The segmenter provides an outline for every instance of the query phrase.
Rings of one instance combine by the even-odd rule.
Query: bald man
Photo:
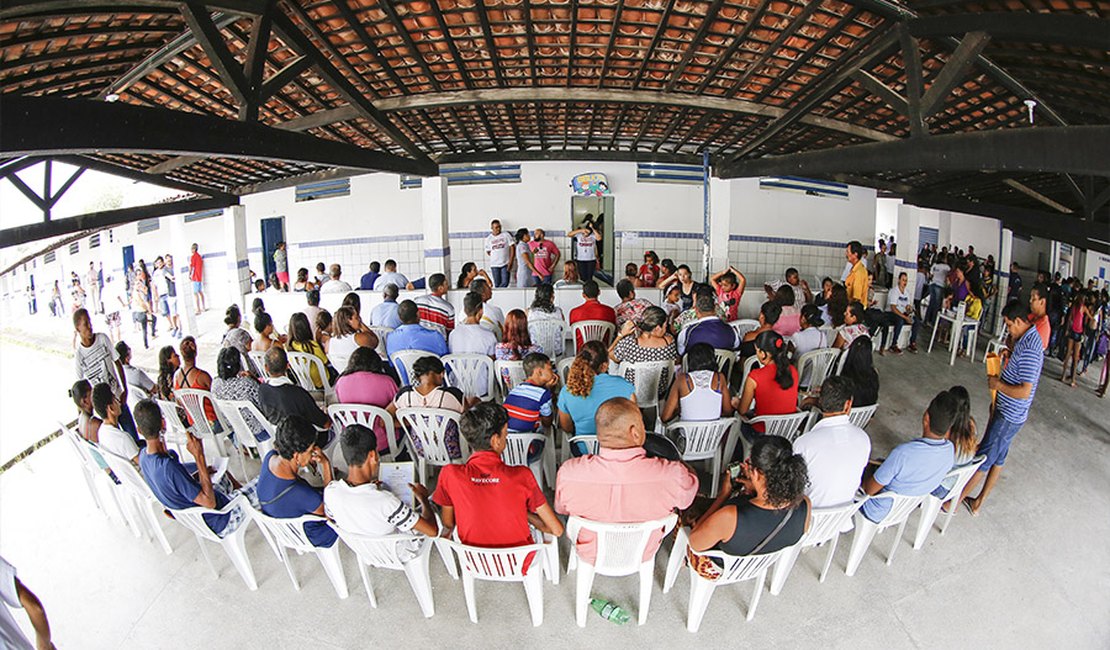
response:
[[[682,510],[690,506],[697,492],[698,480],[696,473],[680,462],[648,457],[643,446],[646,434],[641,414],[635,403],[625,398],[614,398],[602,403],[595,417],[600,450],[598,454],[573,458],[562,464],[556,476],[555,509],[558,513],[606,523],[636,523],[665,517],[676,509]],[[579,559],[592,565],[596,558],[596,536],[584,530],[576,541]],[[644,559],[649,560],[656,552],[663,536],[659,531],[654,533],[645,550]]]

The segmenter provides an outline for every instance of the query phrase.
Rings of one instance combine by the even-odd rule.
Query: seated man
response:
[[[681,462],[647,457],[643,444],[647,435],[637,404],[625,398],[614,398],[602,403],[596,414],[597,437],[600,448],[598,455],[581,456],[565,461],[558,471],[555,494],[555,508],[558,513],[581,517],[597,522],[616,523],[631,523],[663,518],[676,509],[682,510],[690,506],[697,492],[698,480],[696,473]],[[577,552],[584,562],[591,564],[596,560],[596,535],[584,530],[577,539]],[[654,555],[662,539],[660,532],[655,531],[643,553],[645,561]]]
[[[429,293],[414,300],[417,306],[420,323],[427,328],[439,331],[446,337],[454,328],[456,319],[454,306],[444,298],[448,292],[449,286],[446,276],[441,273],[434,273],[428,277],[428,285]]]
[[[885,313],[882,323],[882,342],[880,348],[880,355],[886,347],[887,327],[891,327],[894,331],[889,351],[895,354],[901,353],[898,343],[902,329],[907,323],[911,328],[911,334],[907,349],[912,353],[917,352],[916,341],[921,321],[917,318],[912,297],[906,290],[908,283],[908,276],[905,272],[901,272],[898,277],[897,285],[889,290],[888,307],[889,311]]]
[[[832,376],[825,380],[821,387],[818,405],[822,412],[822,419],[808,432],[799,437],[794,444],[794,451],[805,459],[808,471],[809,485],[805,492],[814,508],[826,508],[848,504],[853,500],[870,455],[871,441],[864,431],[849,421],[848,414],[852,407],[852,381],[846,377]]]
[[[718,316],[715,298],[712,288],[701,285],[697,290],[694,305],[697,315],[697,320],[682,328],[677,339],[678,353],[683,356],[688,348],[697,343],[706,343],[715,349],[728,350],[737,350],[740,346],[740,342],[735,330]]]
[[[326,446],[330,440],[331,419],[319,407],[310,393],[291,381],[288,375],[289,367],[287,354],[283,348],[275,346],[266,352],[264,365],[267,376],[258,389],[258,403],[260,411],[273,425],[280,425],[281,421],[289,417],[296,416],[309,422],[319,430],[317,442],[321,447]]]
[[[954,464],[954,447],[947,437],[957,411],[958,403],[955,397],[947,391],[942,391],[935,396],[925,412],[922,422],[922,436],[894,448],[889,455],[870,476],[864,476],[863,489],[868,495],[877,495],[887,490],[906,496],[918,496],[928,494],[938,487]],[[890,512],[891,504],[889,499],[878,498],[868,500],[861,509],[864,516],[872,522],[880,522]]]
[[[378,261],[373,261],[369,264],[368,271],[360,279],[359,289],[366,291],[373,290],[375,282],[380,275],[381,265]]]
[[[417,305],[411,300],[406,300],[401,302],[398,308],[398,316],[402,324],[386,337],[387,354],[392,357],[396,352],[404,350],[422,350],[438,356],[443,356],[449,353],[446,341],[442,333],[425,327],[420,324]]]
[[[413,285],[409,281],[406,276],[397,272],[397,265],[395,260],[388,258],[384,264],[384,270],[375,281],[373,286],[373,290],[382,290],[388,284],[393,284],[399,289],[412,289]]]
[[[600,288],[595,280],[586,280],[582,286],[583,303],[569,311],[569,324],[573,326],[576,322],[587,321],[604,321],[616,325],[616,316],[615,309],[599,302]],[[577,343],[579,349],[583,343],[579,339]],[[606,339],[603,343],[608,346],[610,341]]]
[[[473,290],[464,295],[463,306],[466,318],[449,335],[449,346],[451,354],[474,353],[494,357],[498,340],[491,330],[481,325],[483,314],[483,300],[481,295]]]
[[[317,433],[309,422],[297,416],[291,416],[281,421],[277,428],[273,450],[262,459],[258,481],[256,487],[258,499],[262,513],[274,518],[291,519],[310,514],[324,516],[324,510],[322,490],[311,485],[299,475],[300,470],[311,465],[318,467],[325,486],[330,484],[333,478],[331,465],[327,456],[317,444]],[[324,520],[304,522],[303,530],[306,537],[315,547],[332,547],[337,539],[337,534]]]
[[[631,281],[623,279],[616,284],[616,290],[622,302],[615,307],[616,328],[620,329],[624,322],[631,321],[638,325],[645,310],[653,305],[650,301],[636,297],[635,289]]]
[[[131,359],[132,353],[131,349],[126,342],[122,340],[116,343],[116,350],[123,369],[125,379],[129,388],[136,388],[142,391],[138,396],[145,397],[153,394],[155,385],[152,379],[142,370],[131,365]]]
[[[432,538],[439,533],[435,513],[429,502],[427,489],[421,484],[412,484],[413,494],[420,504],[420,515],[382,486],[378,479],[380,458],[377,451],[377,437],[373,430],[358,424],[345,427],[340,437],[341,450],[348,465],[348,473],[345,479],[337,479],[326,485],[323,497],[326,515],[345,531],[372,537],[378,537],[414,531]],[[397,555],[404,561],[416,556],[420,549],[420,542],[415,540],[402,543]]]
[[[153,400],[141,400],[135,407],[134,416],[139,433],[146,440],[146,447],[139,455],[139,465],[144,479],[161,504],[173,510],[182,510],[197,506],[210,509],[222,509],[230,501],[225,494],[214,487],[204,454],[202,441],[188,433],[187,449],[195,460],[195,468],[185,466],[179,460],[176,452],[167,449],[163,437],[163,418],[159,408]],[[246,513],[237,508],[227,514],[204,514],[204,520],[212,531],[222,538],[234,532],[245,519]]]
[[[402,324],[398,314],[398,310],[399,306],[397,300],[399,294],[399,290],[397,286],[393,284],[386,284],[382,291],[383,295],[383,302],[373,308],[371,312],[371,325],[378,327],[388,327],[392,329],[397,329]]]
[[[525,466],[507,466],[500,457],[506,446],[508,418],[504,407],[486,402],[477,405],[462,416],[460,427],[473,453],[465,464],[442,467],[433,500],[441,506],[442,536],[449,537],[457,524],[459,540],[464,544],[482,547],[502,548],[529,545],[536,542],[529,524],[541,532],[558,537],[563,533],[563,526],[546,500],[529,468]]]
[[[319,306],[320,300],[320,293],[318,289],[312,289],[305,292],[305,296],[307,305],[302,311],[305,315],[308,321],[314,337],[317,333],[316,322],[318,315],[325,310]]]
[[[139,448],[130,435],[119,427],[119,419],[122,409],[119,401],[113,392],[109,384],[103,382],[94,386],[92,392],[92,401],[94,410],[102,422],[98,431],[98,446],[102,449],[137,464],[139,452]]]
[[[497,339],[501,341],[505,317],[503,310],[491,302],[493,291],[492,285],[487,279],[480,277],[472,280],[469,286],[470,291],[481,294],[483,302],[483,312],[480,321],[481,325],[492,331]]]
[[[321,294],[344,293],[352,291],[351,285],[341,279],[341,266],[338,264],[331,264],[329,271],[329,278],[319,289]]]

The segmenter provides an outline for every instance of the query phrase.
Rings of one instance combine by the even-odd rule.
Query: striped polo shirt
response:
[[[509,416],[508,427],[509,431],[526,432],[535,431],[540,427],[540,417],[549,417],[553,414],[552,395],[547,389],[525,382],[512,389],[505,399],[504,406]]]
[[[414,299],[418,309],[418,315],[422,325],[431,329],[435,329],[446,335],[452,331],[455,325],[455,308],[450,302],[433,294],[427,294]]]
[[[1030,327],[1014,346],[1010,358],[1001,374],[1001,378],[1006,384],[1017,385],[1028,382],[1032,384],[1032,391],[1027,399],[1015,399],[1007,396],[1000,391],[997,393],[996,413],[1012,423],[1021,424],[1025,422],[1037,387],[1043,364],[1044,356],[1041,338],[1035,327]]]

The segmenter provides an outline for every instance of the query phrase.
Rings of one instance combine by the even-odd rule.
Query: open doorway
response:
[[[601,239],[596,245],[596,255],[597,259],[595,280],[613,285],[614,274],[614,213],[615,199],[611,196],[572,196],[571,230],[582,228],[587,221],[591,222],[595,231],[601,233]],[[576,241],[570,243],[570,255],[572,260],[578,261],[579,248]]]
[[[277,244],[285,241],[284,228],[284,216],[261,219],[262,260],[263,264],[263,279],[269,286],[271,274],[276,273],[276,263],[274,259],[274,254]]]

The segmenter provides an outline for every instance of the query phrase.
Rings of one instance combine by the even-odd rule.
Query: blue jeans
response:
[[[926,323],[935,325],[937,315],[939,311],[943,300],[944,290],[942,286],[934,284],[929,284],[929,294],[930,298],[925,320]]]
[[[499,288],[508,286],[510,277],[508,266],[502,266],[498,267],[491,267],[492,277],[495,287]]]
[[[978,471],[987,472],[991,467],[1004,465],[1010,447],[1013,439],[1025,423],[1013,423],[996,414],[991,417],[984,435],[978,446],[977,455],[985,455],[986,459]]]
[[[536,285],[545,284],[553,284],[553,276],[549,274],[550,275],[533,276],[534,281]]]

